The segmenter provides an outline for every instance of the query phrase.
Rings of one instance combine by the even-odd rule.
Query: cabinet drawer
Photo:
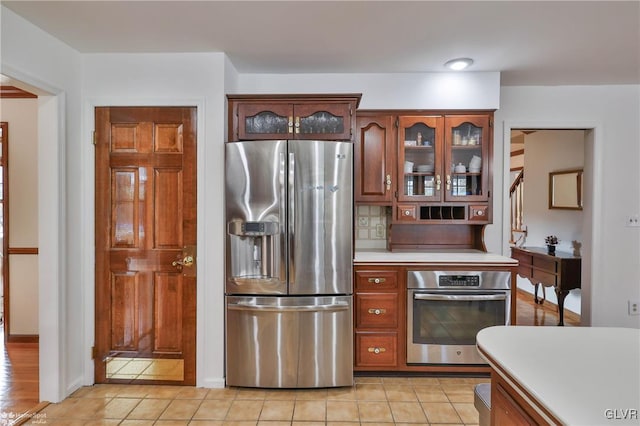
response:
[[[516,251],[513,251],[511,257],[518,260],[520,265],[529,265],[529,267],[532,263],[532,256],[527,254]]]
[[[398,205],[397,209],[398,221],[417,221],[417,207],[414,205]]]
[[[356,295],[356,328],[397,328],[398,324],[398,295],[395,293],[381,293],[377,294],[360,293]]]
[[[519,265],[517,269],[517,273],[521,276],[525,278],[531,277],[531,267],[526,265]]]
[[[355,366],[380,367],[395,367],[397,364],[397,333],[356,333],[356,359]]]
[[[534,268],[532,271],[532,278],[534,281],[538,281],[544,284],[556,286],[557,282],[557,275],[553,274]]]
[[[551,273],[556,273],[557,271],[556,267],[557,265],[556,261],[552,259],[543,258],[537,257],[533,257],[533,266],[542,269]]]
[[[475,222],[486,222],[489,220],[488,215],[488,205],[469,205],[469,215],[468,220]]]
[[[398,285],[397,275],[397,271],[389,270],[382,270],[378,271],[374,270],[356,270],[356,290],[389,290],[396,289]]]

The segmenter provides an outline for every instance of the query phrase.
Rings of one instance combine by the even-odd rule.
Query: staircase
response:
[[[526,236],[526,230],[523,226],[523,211],[524,189],[524,168],[514,180],[510,188],[509,199],[510,197],[510,239],[509,243],[515,245],[524,236]],[[516,234],[519,233],[520,237],[516,239]]]

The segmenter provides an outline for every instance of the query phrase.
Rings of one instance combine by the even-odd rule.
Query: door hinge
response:
[[[91,351],[91,359],[96,359],[97,355],[97,350],[95,346],[92,346]]]
[[[489,120],[489,127],[493,127],[493,120],[491,117]]]
[[[93,145],[96,145],[96,139],[97,141],[96,133],[94,130],[92,133],[92,141]]]

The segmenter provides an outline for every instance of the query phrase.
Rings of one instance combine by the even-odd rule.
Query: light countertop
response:
[[[538,403],[565,425],[613,425],[640,424],[640,329],[596,327],[549,327],[501,326],[482,329],[477,336],[477,346],[492,367],[507,381],[511,381],[508,376],[523,387]]]
[[[472,264],[481,264],[489,266],[513,266],[517,264],[517,260],[504,256],[492,253],[488,253],[478,250],[440,250],[418,251],[391,251],[370,249],[371,250],[356,250],[354,256],[354,263],[367,264],[365,263],[385,264],[420,263],[436,265],[445,264],[467,263]]]

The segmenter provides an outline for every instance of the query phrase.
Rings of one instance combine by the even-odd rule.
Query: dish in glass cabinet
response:
[[[433,172],[434,170],[434,165],[418,165],[417,167],[417,171],[422,172]]]
[[[404,143],[405,147],[406,146],[412,147],[417,146],[417,141],[415,140],[405,140]]]

